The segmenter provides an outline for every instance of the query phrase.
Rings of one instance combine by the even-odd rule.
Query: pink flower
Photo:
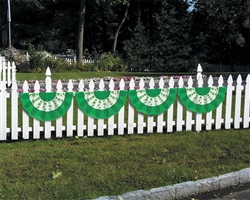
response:
[[[137,90],[141,89],[140,88],[140,86],[139,85],[135,85],[134,89]]]
[[[119,81],[121,79],[117,78],[113,78],[114,81]]]
[[[23,93],[24,90],[22,88],[18,88],[17,91],[19,93]]]
[[[125,90],[129,90],[131,88],[129,86],[125,86],[124,89]]]
[[[34,91],[34,88],[29,88],[28,91],[30,93],[34,93],[35,89]]]
[[[44,88],[40,88],[40,92],[46,92],[46,89]]]

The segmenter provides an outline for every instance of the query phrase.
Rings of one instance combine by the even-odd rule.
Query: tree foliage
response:
[[[153,53],[153,60],[157,71],[173,71],[171,70],[180,71],[178,70],[186,71],[186,68],[188,68],[189,64],[191,48],[189,40],[190,26],[191,21],[187,11],[188,7],[187,1],[179,0],[162,0],[159,8],[159,12],[155,13],[153,17],[155,21],[155,26],[153,38],[153,41],[159,41],[154,44]]]
[[[250,15],[249,17],[250,9],[250,1],[248,0],[198,0],[195,5],[193,13],[193,38],[195,42],[199,41],[199,45],[195,50],[194,54],[198,54],[202,52],[204,61],[211,62],[220,62],[233,65],[239,63],[249,63],[249,48]]]
[[[129,66],[131,71],[147,71],[152,69],[150,69],[151,63],[150,55],[151,51],[150,52],[151,48],[149,36],[149,32],[144,28],[146,27],[142,24],[141,17],[141,11],[139,11],[139,14],[136,26],[132,31],[130,28],[131,35],[132,35],[130,39],[125,41],[124,42],[124,46],[123,48],[125,53],[124,53],[126,57],[126,60],[128,60]]]
[[[79,54],[89,58],[100,57],[104,53],[115,51],[122,55],[128,65],[128,69],[134,71],[143,71],[147,69],[157,71],[186,71],[196,67],[198,63],[205,62],[209,63],[240,64],[246,64],[250,62],[250,0],[163,0],[159,1],[149,0],[55,0],[44,1],[40,0],[11,0],[11,11],[12,19],[11,26],[13,47],[20,49],[27,49],[30,44],[34,45],[39,50],[46,50],[50,52],[60,52],[57,50],[74,49],[83,49],[77,53],[80,61]],[[6,47],[5,39],[7,27],[7,6],[4,0],[0,8],[0,48]],[[84,18],[84,23],[80,23],[80,2],[86,2],[86,8]],[[79,43],[79,29],[81,24],[84,31],[83,37]],[[192,10],[189,9],[190,3],[194,5]]]

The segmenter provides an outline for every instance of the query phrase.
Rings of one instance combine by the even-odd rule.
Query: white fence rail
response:
[[[155,132],[160,133],[166,133],[177,131],[189,131],[194,130],[196,131],[209,130],[249,128],[250,119],[249,114],[250,79],[249,74],[244,82],[240,74],[235,82],[231,76],[225,81],[221,75],[216,83],[219,86],[226,85],[227,89],[225,100],[214,110],[205,114],[197,114],[185,109],[177,98],[167,111],[156,116],[148,116],[136,111],[129,101],[121,109],[117,114],[112,116],[107,119],[95,119],[87,115],[80,110],[73,98],[71,106],[65,115],[53,121],[48,121],[42,122],[29,116],[21,107],[18,90],[20,90],[15,78],[15,67],[14,63],[5,62],[1,57],[0,74],[0,141],[10,140],[27,139],[55,138],[78,136],[78,137],[93,136],[136,134],[151,133]],[[174,80],[173,77],[165,81],[161,78],[158,83],[151,79],[148,84],[150,88],[158,87],[162,88],[201,87],[205,84],[211,87],[215,84],[211,76],[207,79],[203,79],[201,75],[201,66],[197,74],[197,82],[194,82],[193,78]],[[121,90],[127,87],[133,88],[138,84],[140,88],[144,88],[146,83],[142,78],[138,83],[133,79],[127,83],[122,79],[118,82],[111,81],[105,82],[101,79],[97,86],[101,91],[106,87],[113,91],[118,84]],[[93,81],[85,82],[82,80],[75,85],[70,79],[66,87],[68,92],[84,91],[95,87]],[[45,88],[47,92],[54,90],[61,91],[65,89],[59,79],[55,87],[52,83],[50,69],[46,70]],[[36,81],[34,85],[30,86],[26,80],[22,86],[23,92],[27,92],[32,87],[34,87],[34,92],[39,92],[41,88],[40,82]]]

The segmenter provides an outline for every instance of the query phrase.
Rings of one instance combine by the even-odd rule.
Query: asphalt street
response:
[[[237,186],[232,187],[221,190],[218,190],[209,192],[202,194],[198,194],[194,196],[192,196],[188,198],[182,199],[183,200],[222,200],[250,200],[250,182],[249,184]]]

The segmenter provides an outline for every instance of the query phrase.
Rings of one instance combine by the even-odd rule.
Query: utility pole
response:
[[[11,49],[11,17],[10,4],[10,0],[7,0],[7,15],[8,29],[8,48]]]

